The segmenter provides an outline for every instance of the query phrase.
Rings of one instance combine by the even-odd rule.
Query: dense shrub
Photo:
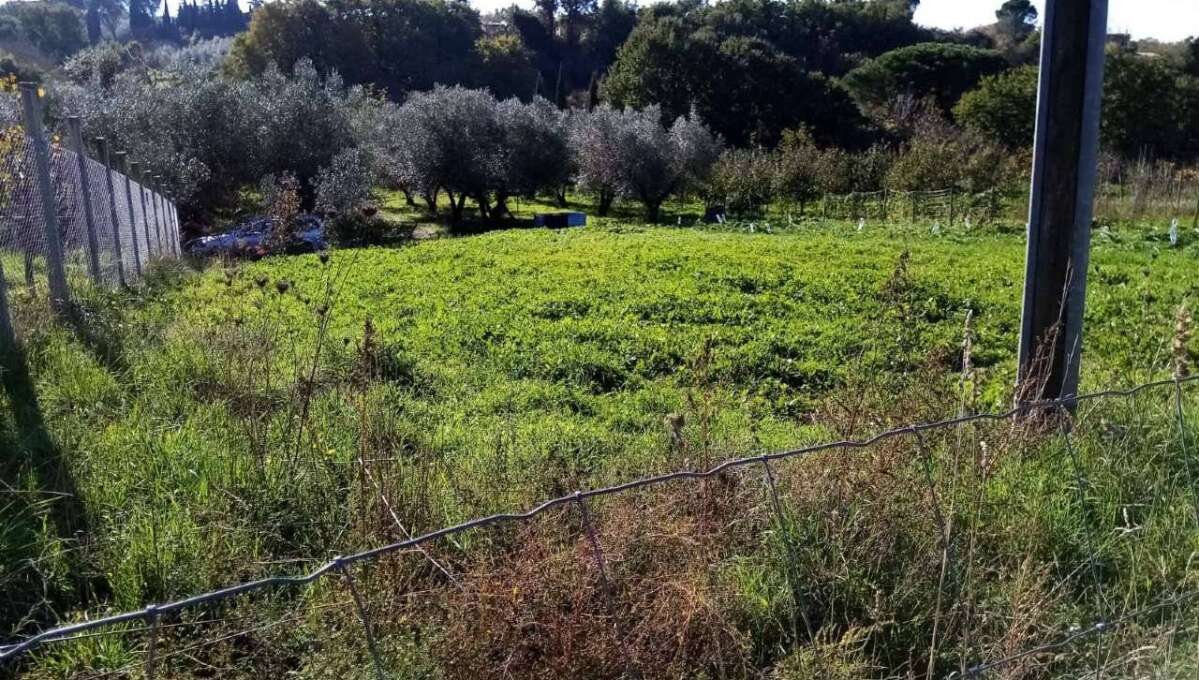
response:
[[[959,130],[935,116],[925,116],[917,125],[909,142],[902,147],[887,172],[886,184],[889,189],[907,191],[926,191],[952,188],[973,193],[1005,188],[1022,175],[1024,168],[1019,158],[977,132]]]
[[[963,126],[980,132],[992,139],[1011,148],[1031,146],[1034,134],[1038,79],[1038,68],[1028,66],[984,78],[977,88],[966,93],[954,108],[955,119]]]
[[[723,153],[713,167],[709,184],[709,201],[723,205],[731,214],[756,214],[775,199],[775,190],[781,183],[776,178],[780,171],[778,159],[780,155],[759,149],[730,149]]]
[[[774,146],[783,130],[802,125],[810,127],[823,139],[853,144],[865,122],[846,90],[818,73],[810,72],[764,36],[720,34],[707,27],[700,13],[643,18],[622,47],[602,86],[605,99],[616,108],[660,106],[666,120],[695,111],[718,133],[736,145],[758,144]]]
[[[431,2],[424,0],[381,0],[326,3],[313,0],[290,0],[265,4],[253,13],[248,31],[235,38],[227,69],[236,76],[250,78],[266,73],[272,66],[283,71],[304,58],[311,61],[321,71],[337,70],[352,84],[373,84],[395,96],[428,89],[439,83],[467,83],[476,62],[474,46],[481,33],[478,13],[465,2]]]
[[[134,66],[141,59],[141,49],[138,43],[123,44],[107,41],[79,51],[64,63],[61,71],[71,81],[82,84],[86,84],[94,80],[102,87],[109,87],[118,74]]]

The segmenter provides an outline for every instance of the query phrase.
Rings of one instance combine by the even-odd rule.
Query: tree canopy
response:
[[[870,61],[848,74],[844,80],[856,100],[867,110],[884,111],[897,97],[906,96],[917,100],[931,98],[942,111],[948,112],[964,93],[974,87],[984,77],[1002,72],[1009,65],[1002,55],[995,51],[970,46],[945,43],[923,43],[897,49]]]

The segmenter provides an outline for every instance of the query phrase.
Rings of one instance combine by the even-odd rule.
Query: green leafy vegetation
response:
[[[198,273],[161,269],[144,293],[93,292],[81,300],[90,333],[56,322],[7,266],[30,371],[27,381],[6,373],[6,481],[29,492],[4,508],[6,589],[5,626],[15,635],[37,622],[134,607],[264,575],[304,570],[318,560],[591,486],[950,415],[961,409],[1006,409],[1013,370],[1024,244],[1017,230],[836,223],[734,223],[706,230],[601,222],[567,231],[526,230],[208,267]],[[775,471],[787,513],[780,524],[753,472],[600,500],[592,508],[607,558],[615,599],[606,598],[572,510],[549,513],[528,526],[471,532],[359,571],[388,667],[400,677],[492,675],[491,658],[506,656],[515,674],[617,677],[626,666],[654,676],[772,672],[781,677],[876,675],[875,669],[926,668],[932,648],[939,674],[1053,637],[1073,624],[1121,612],[1096,602],[1088,563],[1104,535],[1134,526],[1129,539],[1099,546],[1104,592],[1133,608],[1188,586],[1186,562],[1197,536],[1169,392],[1086,410],[1069,451],[1055,429],[1014,431],[1006,424],[927,436],[938,491],[931,495],[915,442],[895,443],[852,458],[834,453],[781,465]],[[170,619],[161,642],[166,675],[189,678],[215,666],[224,675],[371,673],[345,586],[329,581],[311,590],[246,597]],[[1086,385],[1095,388],[1169,376],[1174,355],[1190,360],[1193,348],[1171,349],[1176,308],[1199,293],[1193,273],[1199,241],[1188,232],[1176,248],[1152,228],[1126,227],[1095,237],[1085,347]],[[111,671],[140,661],[145,635],[133,629],[48,648],[25,662],[29,678]],[[954,596],[974,613],[937,605],[938,540],[930,509],[933,497],[954,520],[962,556],[950,567]],[[1130,648],[1155,635],[1152,619],[1114,638],[1116,648]],[[1089,480],[1085,504],[1073,492],[1072,450]],[[1083,654],[1062,656],[1049,667],[1063,673],[1091,662]],[[961,350],[967,314],[972,318],[967,367]],[[70,489],[70,498],[36,493]]]

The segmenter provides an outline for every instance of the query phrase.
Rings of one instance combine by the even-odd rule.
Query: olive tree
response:
[[[406,149],[406,163],[413,182],[425,191],[445,191],[450,199],[451,220],[456,223],[461,221],[468,196],[476,201],[483,216],[489,215],[491,190],[498,184],[504,167],[503,132],[497,116],[497,103],[490,94],[482,90],[440,86],[430,91],[413,94],[402,107],[403,143]]]
[[[454,86],[412,95],[400,109],[396,118],[397,150],[394,173],[404,185],[426,197],[432,208],[438,192],[445,191],[450,199],[451,221],[461,222],[467,198],[475,202],[483,219],[508,215],[507,200],[514,195],[532,195],[544,189],[559,190],[569,178],[571,169],[566,120],[558,110],[546,101],[538,99],[528,104],[513,99],[500,103],[488,92]]]
[[[565,202],[564,188],[570,179],[572,171],[572,159],[569,146],[567,117],[557,108],[543,98],[538,97],[528,104],[513,98],[499,104],[497,114],[504,137],[505,153],[503,171],[496,189],[496,210],[506,210],[506,198],[511,195],[532,197],[540,190],[552,190],[560,204]]]
[[[221,76],[214,61],[202,58],[179,58],[128,68],[114,75],[107,84],[97,78],[59,86],[64,110],[84,117],[87,136],[105,136],[113,149],[125,150],[151,173],[161,175],[168,190],[186,211],[205,212],[237,202],[239,188],[255,184],[263,175],[286,172],[297,176],[306,204],[311,205],[315,198],[314,180],[342,149],[355,147],[351,110],[353,101],[335,74],[321,77],[310,62],[299,62],[290,77],[273,68],[256,80],[243,81]]]
[[[620,137],[622,133],[622,112],[603,105],[589,112],[579,112],[572,117],[570,128],[570,144],[574,154],[577,169],[576,178],[578,185],[595,197],[598,216],[607,216],[622,187],[622,178],[620,156],[618,150],[621,146]]]
[[[617,111],[601,107],[580,118],[576,125],[576,160],[583,185],[595,191],[616,191],[643,204],[647,221],[657,222],[662,203],[673,194],[701,186],[706,181],[723,145],[696,116],[680,117],[668,128],[661,124],[661,111],[656,106],[643,109]],[[601,192],[600,213],[606,212]]]

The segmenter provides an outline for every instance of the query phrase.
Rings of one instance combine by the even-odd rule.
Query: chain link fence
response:
[[[67,118],[65,135],[55,135],[44,126],[39,95],[34,85],[21,85],[22,112],[19,120],[5,120],[0,131],[0,258],[2,294],[15,285],[35,289],[46,286],[56,307],[66,306],[73,288],[86,285],[125,286],[137,284],[153,262],[180,256],[178,213],[175,204],[155,188],[155,178],[139,176],[137,162],[128,162],[124,152],[110,154],[104,139],[92,140],[92,149],[82,140],[79,118]]]

